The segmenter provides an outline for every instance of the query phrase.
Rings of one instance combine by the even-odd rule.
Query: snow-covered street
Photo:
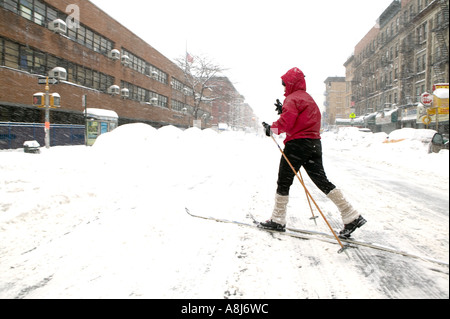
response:
[[[273,298],[324,299],[337,298],[390,299],[415,298],[449,299],[449,151],[428,154],[426,145],[412,138],[398,143],[382,143],[385,137],[380,134],[349,132],[345,134],[324,133],[324,165],[330,180],[339,187],[369,222],[354,234],[354,238],[387,246],[445,263],[417,259],[364,247],[347,249],[345,254],[338,254],[339,245],[315,240],[302,240],[247,227],[194,218],[186,214],[185,207],[199,215],[249,222],[248,212],[260,219],[268,219],[273,207],[280,153],[271,139],[254,133],[201,131],[193,128],[183,131],[171,126],[157,130],[144,124],[124,125],[101,136],[93,147],[82,146],[43,148],[40,154],[26,154],[22,151],[0,151],[0,298],[175,298],[250,299]],[[288,226],[330,233],[321,217],[315,226],[302,186],[295,180],[288,209]],[[339,230],[342,226],[337,209],[312,183],[302,169],[306,185],[333,228]]]

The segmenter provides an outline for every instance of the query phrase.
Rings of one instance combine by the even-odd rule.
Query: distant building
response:
[[[257,128],[259,125],[258,121],[251,107],[245,102],[245,98],[239,93],[231,81],[226,77],[213,77],[210,82],[211,96],[213,100],[211,104],[211,111],[212,117],[211,125],[219,127],[222,124],[226,124],[226,127],[242,130],[249,128]]]
[[[336,119],[348,118],[350,113],[350,109],[346,105],[346,86],[345,77],[328,77],[324,82],[326,86],[324,106],[325,106],[325,111],[323,115],[322,123],[322,127],[326,128],[331,125],[331,126],[335,125]]]
[[[433,93],[433,85],[449,81],[449,0],[394,0],[379,17],[376,24],[355,47],[353,55],[345,62],[346,72],[346,80],[349,86],[347,97],[347,106],[355,108],[356,115],[364,118],[365,126],[375,131],[389,132],[402,127],[422,128],[427,126],[418,120],[416,115],[422,93],[426,92]],[[449,133],[448,114],[446,120],[438,122],[440,132]],[[434,129],[435,123],[431,123]]]

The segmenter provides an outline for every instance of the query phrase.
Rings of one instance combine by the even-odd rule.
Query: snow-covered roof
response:
[[[335,122],[336,122],[337,125],[349,124],[364,124],[364,119],[362,117],[358,117],[354,119],[341,118],[337,118]]]
[[[118,119],[119,117],[117,113],[115,111],[102,109],[94,108],[87,108],[86,111],[87,116],[92,116],[100,118],[113,118]]]

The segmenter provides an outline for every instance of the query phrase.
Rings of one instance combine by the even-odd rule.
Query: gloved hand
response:
[[[262,124],[265,130],[265,134],[269,137],[272,135],[271,126],[268,124],[264,122]]]
[[[282,110],[283,104],[279,101],[281,100],[277,99],[275,104],[274,104],[276,107],[275,111],[277,111],[278,115],[281,115],[282,114]]]

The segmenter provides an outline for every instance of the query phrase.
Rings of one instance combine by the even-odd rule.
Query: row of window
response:
[[[29,72],[35,74],[45,75],[50,70],[56,67],[64,67],[67,71],[67,81],[73,83],[101,91],[106,93],[109,87],[114,84],[114,77],[102,73],[73,63],[59,58],[41,51],[28,47],[0,37],[0,65]],[[155,92],[148,90],[122,80],[121,87],[129,90],[129,98],[136,101],[143,102],[147,102],[162,107],[168,108],[168,98]],[[192,113],[192,107],[176,100],[172,100],[172,109],[181,112],[186,109]]]
[[[427,70],[427,54],[421,54],[416,57],[415,66],[415,73],[419,73]],[[387,84],[391,84],[393,80],[397,80],[399,76],[398,67],[396,63],[393,67],[393,70],[389,70],[385,72],[381,76]],[[363,70],[361,74],[365,77],[373,78],[372,76],[378,68],[374,66],[377,64],[372,65],[370,63],[367,68]],[[404,68],[404,72],[403,76],[406,77],[413,73],[412,70],[408,70]],[[377,85],[374,86],[378,89]]]
[[[65,13],[53,8],[42,1],[38,0],[0,0],[0,6],[42,26],[46,26],[48,23],[57,19],[68,20],[68,15]],[[78,23],[75,27],[71,27],[70,23],[67,36],[74,41],[95,51],[107,55],[113,48],[115,43],[82,24]]]
[[[68,81],[74,83],[104,92],[106,92],[109,87],[114,84],[114,77],[108,75],[62,59],[38,50],[0,37],[0,65],[29,72],[34,74],[47,75],[48,71],[56,67],[64,67],[67,71]]]
[[[396,92],[392,94],[386,94],[385,96],[375,97],[367,101],[367,107],[368,113],[374,112],[377,111],[381,111],[385,108],[390,106],[394,104],[398,104],[399,102],[398,97],[398,93]]]
[[[391,105],[395,104],[397,105],[400,103],[397,92],[392,94],[388,94],[385,96],[381,96],[377,98],[369,99],[367,103],[367,108],[368,112],[379,111],[383,110],[386,104]],[[421,101],[421,96],[424,91],[425,93],[425,84],[417,84],[415,90],[415,97],[411,98],[410,96],[407,96],[405,101],[402,102],[409,104],[417,103]]]
[[[44,26],[47,21],[52,21],[58,18],[58,14],[57,11],[49,7],[41,1],[37,0],[0,0],[0,6],[8,10],[20,15],[25,18],[38,24]]]
[[[422,93],[425,92],[425,83],[420,84],[418,82],[415,86],[415,96],[412,100],[409,96],[403,101],[399,101],[399,93],[394,91],[387,92],[376,97],[368,98],[367,103],[368,108],[375,111],[379,111],[383,109],[386,103],[391,104],[396,104],[403,103],[408,104],[420,102]],[[356,96],[366,95],[370,92],[370,88],[366,87],[368,88],[363,88],[357,92],[356,91]]]
[[[194,112],[194,108],[191,106],[182,102],[172,99],[172,110],[192,115]],[[210,119],[211,114],[210,113],[200,109],[198,111],[198,117],[201,118]]]
[[[397,79],[398,81],[398,69],[397,67],[394,71],[390,71],[386,73],[379,78],[371,78],[367,83],[366,88],[368,89],[368,93],[372,93],[382,89],[386,89],[388,87],[392,86]]]
[[[129,67],[138,72],[146,75],[164,84],[168,84],[168,74],[154,66],[142,59],[136,56],[136,55],[125,49],[122,49],[122,56],[126,55],[130,58],[128,65]]]
[[[155,92],[148,90],[130,83],[121,80],[121,88],[129,89],[129,98],[138,102],[151,103],[152,105],[156,105],[161,107],[168,108],[168,98]]]
[[[90,49],[100,53],[106,55],[113,49],[114,43],[106,38],[86,27],[80,24],[77,28],[68,28],[68,37],[73,40],[82,45]]]
[[[122,56],[128,56],[129,60],[127,65],[132,69],[140,73],[148,76],[164,84],[168,84],[168,74],[139,57],[134,54],[126,49],[122,48]],[[172,77],[171,82],[171,87],[174,89],[179,91],[188,96],[193,96],[193,89],[187,86],[183,83],[175,78]]]
[[[171,84],[172,88],[179,91],[188,96],[193,96],[193,89],[187,86],[183,83],[175,78],[172,77]]]
[[[400,48],[399,42],[394,44],[394,45],[387,49],[381,57],[386,61],[391,61],[399,56]],[[416,30],[416,39],[418,39],[418,45],[423,43],[427,40],[428,32],[428,28],[426,22],[420,26]],[[409,46],[409,48],[414,48],[413,41],[413,37],[411,33],[405,41],[405,46]],[[371,55],[367,51],[359,58],[363,60]],[[377,69],[376,65],[374,68]],[[375,51],[370,51],[373,52]]]
[[[193,107],[189,105],[174,99],[173,98],[171,103],[172,107],[172,110],[188,114],[193,114],[194,110],[194,108]]]

